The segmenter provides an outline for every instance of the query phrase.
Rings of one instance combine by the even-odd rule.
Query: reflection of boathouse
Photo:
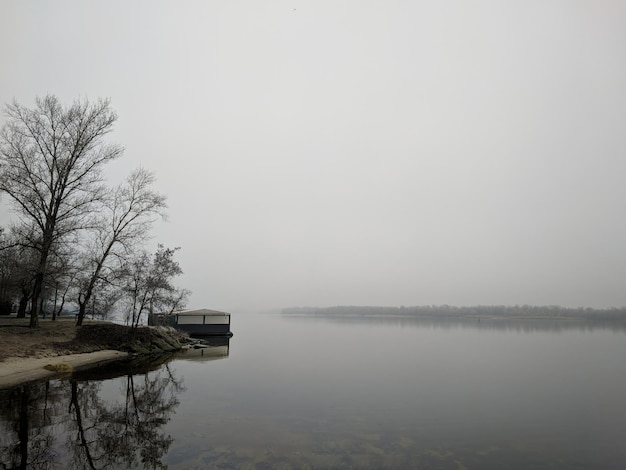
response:
[[[193,347],[188,349],[184,349],[178,352],[174,356],[176,360],[187,360],[201,362],[227,358],[229,355],[229,337],[225,336],[214,338],[206,340],[206,345]]]
[[[148,324],[152,326],[170,326],[187,333],[191,336],[232,336],[230,329],[230,314],[228,313],[207,309],[199,309],[195,310],[187,310],[170,313],[154,313],[149,315],[148,320]]]

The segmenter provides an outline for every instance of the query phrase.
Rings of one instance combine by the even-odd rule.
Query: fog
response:
[[[32,106],[35,97],[53,93],[69,104],[73,99],[109,97],[120,118],[110,139],[125,146],[125,156],[109,167],[109,180],[115,184],[139,164],[157,173],[158,188],[168,195],[169,220],[155,226],[152,245],[180,246],[179,260],[185,272],[176,283],[193,291],[189,306],[234,310],[303,305],[548,304],[600,307],[625,306],[626,254],[626,3],[619,1],[440,2],[432,1],[117,1],[0,2],[0,104],[16,101]],[[0,201],[0,226],[6,226],[11,216],[4,196]]]

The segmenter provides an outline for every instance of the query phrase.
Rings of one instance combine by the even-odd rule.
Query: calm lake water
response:
[[[561,322],[473,323],[413,321],[409,319],[296,317],[273,315],[232,315],[234,336],[228,343],[159,364],[138,365],[134,375],[118,366],[99,375],[90,372],[68,379],[37,383],[0,392],[0,468],[276,468],[562,469],[625,469],[626,461],[626,332],[607,329],[584,329]]]

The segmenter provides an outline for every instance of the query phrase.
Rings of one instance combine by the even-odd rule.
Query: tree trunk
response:
[[[86,302],[81,302],[79,298],[79,312],[77,316],[76,322],[76,326],[82,326],[84,315],[85,317],[86,309]]]
[[[52,311],[52,321],[56,321],[57,315],[57,310],[58,290],[58,286],[55,285],[55,289],[54,304]]]
[[[73,406],[75,413],[76,422],[78,429],[78,436],[80,440],[80,447],[84,450],[86,459],[88,464],[88,468],[96,469],[89,445],[83,423],[81,411],[78,399],[78,389],[76,381],[71,381],[71,390],[70,411]]]
[[[40,325],[38,323],[39,307],[39,298],[42,291],[44,276],[42,272],[36,274],[33,289],[31,301],[30,324],[30,328],[36,328]]]
[[[18,310],[17,314],[17,318],[25,318],[28,305],[29,297],[29,293],[22,293],[22,297],[20,298]]]
[[[79,313],[76,324],[77,326],[81,326],[86,312],[86,307],[93,294],[96,283],[99,278],[101,270],[113,247],[113,246],[117,239],[114,237],[109,243],[101,258],[98,262],[96,268],[93,273],[90,280],[82,302],[81,303],[80,294],[78,299],[79,305]]]
[[[58,293],[58,289],[55,293],[55,308],[53,314],[53,320],[56,320],[61,314],[63,310],[65,302],[68,289],[67,286],[61,295],[61,299],[60,304],[57,309]]]
[[[29,411],[30,385],[26,385],[21,388],[20,401],[20,409],[18,433],[20,457],[20,464],[19,469],[28,469],[28,452],[29,430]]]
[[[31,301],[30,324],[30,328],[38,328],[38,316],[40,312],[40,306],[39,301],[43,288],[48,258],[53,245],[57,212],[59,203],[57,202],[54,210],[49,211],[53,214],[50,221],[47,222],[47,226],[43,233],[39,260],[34,282]]]

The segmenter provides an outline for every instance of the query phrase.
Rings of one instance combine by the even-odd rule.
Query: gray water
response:
[[[593,329],[557,322],[496,323],[421,322],[408,319],[296,317],[272,315],[232,315],[234,337],[224,346],[146,366],[135,376],[119,368],[106,372],[107,380],[90,373],[1,392],[0,467],[53,468],[281,468],[558,469],[626,469],[626,332],[607,328]]]

